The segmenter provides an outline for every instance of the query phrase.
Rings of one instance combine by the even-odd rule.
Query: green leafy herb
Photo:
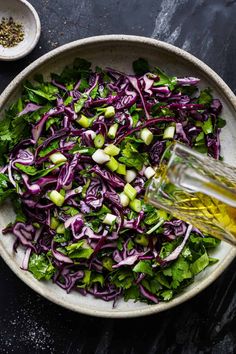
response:
[[[71,259],[78,258],[83,258],[87,259],[90,258],[90,257],[94,251],[86,242],[85,240],[81,240],[81,241],[72,244],[68,246],[66,246],[66,249],[68,253],[68,255]]]
[[[211,118],[207,118],[209,119],[205,121],[202,126],[203,131],[205,134],[209,134],[213,133],[213,127]]]
[[[65,229],[65,232],[62,234],[56,234],[53,239],[55,242],[60,243],[68,242],[71,239],[70,232],[68,229]]]
[[[14,188],[10,188],[3,186],[3,184],[5,181],[3,179],[2,174],[0,174],[0,203],[2,203],[8,198],[14,195],[16,192]],[[4,175],[3,175],[4,177],[6,176]]]
[[[47,280],[51,279],[54,274],[55,270],[54,266],[52,264],[46,256],[42,254],[37,254],[33,253],[30,257],[29,264],[28,270],[29,268],[29,270],[37,280]]]
[[[148,72],[150,72],[149,64],[148,64],[147,60],[143,58],[139,58],[139,59],[134,61],[133,64],[133,70],[136,75],[141,76],[147,73]]]
[[[124,290],[124,299],[127,303],[128,300],[135,300],[137,301],[140,297],[140,293],[138,287],[134,285],[129,288]]]
[[[37,172],[38,174],[38,171],[36,167],[35,166],[25,165],[19,163],[15,163],[15,166],[20,170],[28,175],[31,175],[32,176],[36,174]]]
[[[226,120],[222,119],[224,118],[218,117],[216,123],[217,128],[223,128],[226,124]]]
[[[211,103],[213,98],[211,94],[211,90],[208,88],[206,89],[201,91],[197,101],[200,105],[201,104],[209,106]]]
[[[115,271],[114,271],[110,277],[110,279],[111,283],[115,285],[118,288],[128,289],[129,288],[133,285],[134,281],[134,276],[132,271],[127,269],[119,269]]]
[[[56,94],[57,95],[59,91],[57,87],[49,83],[45,84],[43,83],[36,89],[25,87],[25,88],[29,96],[29,99],[34,102],[36,103],[40,103],[41,101],[34,97],[36,96],[34,95],[39,96],[49,101],[52,101],[56,99],[57,98]]]
[[[162,291],[160,294],[164,301],[168,301],[172,299],[174,294],[173,290],[164,290],[166,291]]]
[[[53,142],[48,145],[48,146],[41,150],[40,151],[38,155],[41,157],[45,157],[47,155],[52,151],[58,148],[59,146],[59,140],[54,140]]]
[[[172,265],[163,270],[163,274],[172,278],[171,286],[175,289],[180,285],[180,283],[187,279],[193,278],[192,277],[192,271],[191,273],[189,262],[186,260],[184,258],[181,254],[178,259],[171,264]]]
[[[160,69],[161,68],[155,67],[154,73],[158,75],[159,79],[159,81],[155,81],[154,84],[154,86],[161,86],[168,85],[171,91],[172,90],[175,88],[177,81],[176,77],[171,77],[169,76]]]
[[[19,163],[15,163],[15,166],[21,171],[27,174],[28,175],[34,176],[34,178],[35,180],[41,177],[43,177],[50,173],[50,172],[64,164],[64,162],[61,163],[57,165],[50,168],[46,168],[42,170],[37,170],[34,166],[24,165]]]
[[[92,272],[91,277],[91,282],[90,280],[91,285],[93,283],[99,283],[102,287],[104,284],[104,276],[102,274],[98,273]]]
[[[65,206],[64,205],[63,210],[66,215],[74,216],[78,214],[79,214],[79,210],[73,207],[69,206]]]
[[[88,97],[86,94],[82,94],[78,101],[74,103],[74,109],[76,113],[80,112],[80,111],[83,107]]]
[[[153,271],[152,269],[151,262],[149,261],[142,260],[140,261],[134,266],[133,271],[139,273],[143,273],[147,274],[151,276],[153,275]]]
[[[148,155],[145,153],[139,153],[139,151],[135,148],[133,144],[129,143],[127,143],[124,149],[122,149],[121,153],[122,157],[118,158],[120,162],[125,164],[126,166],[136,168],[138,171],[141,170],[144,164],[144,163],[148,161]]]
[[[209,258],[206,252],[198,258],[195,262],[191,264],[190,268],[192,273],[195,275],[199,273],[208,266],[209,262]]]

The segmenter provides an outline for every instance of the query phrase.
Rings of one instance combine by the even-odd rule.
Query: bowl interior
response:
[[[0,45],[0,60],[13,60],[22,57],[32,50],[36,44],[38,40],[40,32],[40,24],[38,16],[32,5],[24,1],[16,0],[0,0],[0,22],[3,17],[8,18],[13,17],[14,21],[23,25],[24,31],[24,39],[20,43],[13,47],[9,48],[4,47]]]
[[[42,73],[47,77],[53,72],[60,72],[65,65],[69,64],[77,57],[82,57],[92,62],[94,66],[104,67],[109,66],[128,73],[132,73],[132,61],[140,57],[145,57],[151,65],[160,67],[170,74],[178,76],[196,76],[200,78],[202,87],[212,87],[214,96],[220,98],[224,106],[223,116],[227,121],[227,125],[221,133],[222,153],[227,162],[236,165],[236,132],[235,107],[233,102],[234,96],[221,79],[202,63],[188,54],[172,46],[153,40],[129,36],[107,36],[103,38],[97,37],[85,40],[81,40],[62,47],[48,54],[34,63],[12,82],[0,98],[0,115],[3,115],[4,109],[20,94],[22,82],[26,79],[31,79],[35,73]],[[13,236],[0,236],[0,253],[7,263],[20,278],[39,293],[52,301],[70,309],[87,314],[108,317],[128,317],[144,315],[162,311],[178,304],[188,299],[198,293],[218,277],[235,256],[235,250],[224,242],[218,249],[214,251],[213,256],[218,258],[219,262],[208,268],[197,276],[195,282],[180,295],[169,303],[161,303],[157,305],[149,305],[142,303],[125,302],[119,300],[114,310],[111,304],[100,300],[96,300],[90,296],[83,297],[74,291],[68,295],[58,287],[50,283],[39,282],[32,277],[30,273],[22,271],[20,267],[24,252],[21,248],[16,255],[12,250]],[[0,222],[1,228],[5,227],[9,222],[14,220],[14,213],[9,203],[0,208]]]

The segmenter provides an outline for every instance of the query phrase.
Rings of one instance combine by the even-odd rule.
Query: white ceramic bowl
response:
[[[24,39],[20,43],[13,47],[9,48],[4,47],[0,44],[0,60],[8,61],[12,61],[17,60],[25,56],[34,49],[38,41],[40,36],[41,28],[39,17],[36,11],[32,5],[28,2],[24,0],[0,0],[0,22],[3,17],[7,18],[12,17],[14,21],[22,24],[24,28]]]
[[[132,61],[140,57],[145,57],[153,65],[157,65],[164,69],[171,74],[181,76],[188,75],[200,77],[202,86],[212,87],[214,96],[220,98],[224,107],[223,117],[227,120],[227,125],[223,130],[221,135],[222,149],[226,162],[236,165],[236,102],[234,94],[218,75],[202,62],[188,53],[173,46],[159,41],[142,37],[118,35],[111,35],[107,36],[92,37],[67,44],[52,51],[35,61],[17,76],[0,96],[0,115],[2,116],[5,108],[19,96],[22,83],[25,79],[30,79],[39,72],[47,76],[52,72],[59,72],[65,65],[69,64],[77,57],[82,57],[90,61],[95,65],[104,67],[109,66],[128,73],[132,71]],[[208,268],[197,276],[195,282],[171,302],[154,305],[148,305],[144,303],[125,302],[119,301],[113,310],[111,303],[95,299],[91,296],[84,297],[75,292],[68,294],[55,285],[49,282],[39,282],[28,272],[22,271],[20,267],[24,252],[21,248],[16,255],[12,250],[13,235],[0,236],[0,253],[2,257],[12,270],[28,285],[37,292],[55,303],[72,310],[86,314],[104,317],[133,317],[146,315],[164,311],[181,303],[192,297],[204,289],[218,277],[234,258],[236,254],[236,249],[224,243],[212,255],[219,258],[219,262]],[[14,220],[14,215],[10,203],[0,208],[0,227],[5,227],[9,222]]]

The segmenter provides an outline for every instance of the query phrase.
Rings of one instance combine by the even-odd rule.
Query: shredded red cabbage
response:
[[[197,86],[199,79],[191,77],[177,78],[169,76],[156,67],[151,70],[143,58],[133,64],[136,75],[128,75],[112,69],[92,71],[88,62],[79,58],[71,69],[66,68],[61,75],[53,75],[51,82],[40,82],[25,89],[21,99],[10,110],[11,117],[21,120],[23,129],[16,132],[13,128],[6,142],[0,176],[0,201],[11,195],[16,211],[16,221],[4,229],[3,233],[12,232],[16,238],[14,250],[21,244],[26,250],[22,265],[22,270],[28,270],[39,280],[51,280],[68,292],[75,288],[82,295],[91,294],[95,297],[107,301],[115,301],[120,297],[153,303],[169,300],[191,281],[195,274],[191,264],[197,261],[205,250],[204,245],[204,236],[187,224],[149,206],[145,205],[143,199],[147,178],[145,171],[148,166],[157,166],[168,143],[175,139],[218,159],[220,155],[220,129],[225,125],[221,117],[222,105],[218,99],[213,99],[210,89],[200,91]],[[175,272],[177,262],[182,262],[185,275],[177,276]],[[170,126],[175,127],[173,136],[163,138],[164,132]],[[126,191],[127,183],[131,186],[134,197]],[[10,133],[9,112],[5,122]],[[151,141],[146,141],[142,134],[145,130]],[[108,146],[112,151],[106,153]]]

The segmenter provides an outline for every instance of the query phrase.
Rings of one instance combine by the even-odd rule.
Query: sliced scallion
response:
[[[134,199],[130,201],[129,205],[131,209],[138,213],[142,210],[142,205],[140,200],[138,199]]]
[[[59,207],[63,205],[65,199],[63,195],[62,197],[62,194],[55,190],[54,190],[49,193],[49,198],[53,203]]]
[[[106,164],[107,167],[113,172],[117,170],[119,164],[117,160],[112,156],[111,155],[110,159]]]
[[[147,128],[143,128],[140,133],[140,137],[144,142],[146,145],[150,145],[153,139],[153,133]]]
[[[120,150],[120,148],[119,148],[113,144],[111,144],[107,145],[104,149],[104,152],[111,156],[115,156],[119,154]]]
[[[104,143],[105,143],[105,139],[103,135],[101,134],[97,134],[95,138],[94,139],[94,144],[96,148],[100,148],[103,147]]]
[[[136,198],[137,193],[136,189],[131,186],[133,185],[131,185],[128,183],[127,183],[124,188],[124,192],[128,197],[131,201]]]
[[[110,139],[114,139],[115,137],[119,126],[118,123],[114,123],[116,124],[111,125],[108,131],[108,134],[107,134]]]
[[[109,106],[107,107],[106,108],[104,114],[105,118],[110,118],[114,116],[115,114],[115,110],[113,106]]]

